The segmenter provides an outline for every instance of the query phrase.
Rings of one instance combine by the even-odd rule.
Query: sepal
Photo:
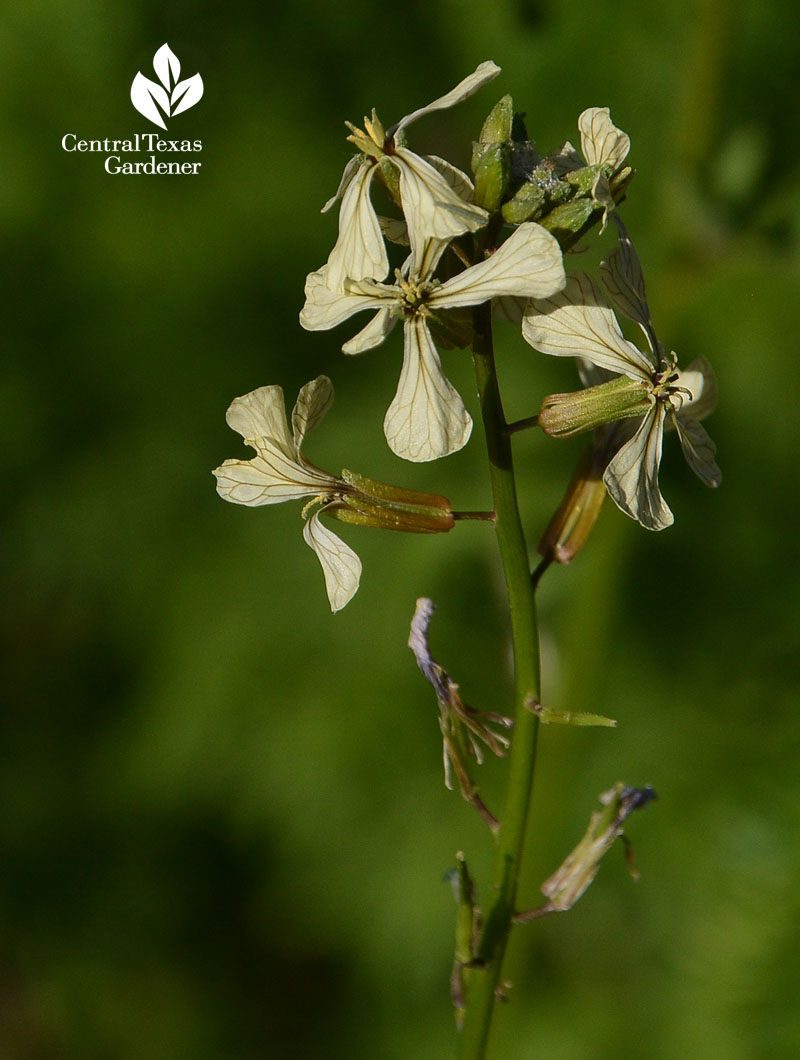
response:
[[[545,397],[539,413],[538,424],[545,433],[558,438],[572,437],[617,421],[646,414],[653,403],[652,390],[644,380],[634,380],[626,376],[620,376],[606,382],[574,392],[555,394]]]
[[[449,500],[443,496],[409,490],[370,479],[360,474],[344,469],[341,474],[341,480],[350,487],[352,491],[343,492],[337,505],[326,507],[326,514],[341,521],[381,529],[387,529],[413,533],[438,533],[450,531],[455,523]]]

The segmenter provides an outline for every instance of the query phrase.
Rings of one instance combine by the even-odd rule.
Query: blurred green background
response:
[[[465,451],[428,467],[403,464],[387,450],[380,426],[400,370],[399,336],[363,358],[344,359],[337,349],[354,328],[308,335],[297,324],[305,274],[325,260],[335,237],[335,217],[319,214],[349,155],[342,125],[375,107],[388,123],[448,90],[486,57],[504,67],[501,78],[464,105],[414,126],[412,144],[465,166],[485,112],[509,91],[544,152],[571,138],[585,106],[606,106],[631,139],[636,177],[623,213],[643,260],[656,327],[685,363],[703,352],[718,371],[721,404],[709,424],[725,479],[716,494],[697,483],[670,438],[661,480],[676,526],[658,535],[642,531],[608,503],[595,536],[573,566],[548,573],[540,591],[548,704],[618,717],[618,730],[545,730],[521,900],[527,904],[583,831],[598,794],[617,780],[654,786],[661,798],[629,823],[642,880],[634,885],[616,848],[575,910],[518,931],[509,956],[510,1004],[499,1009],[492,1057],[513,1060],[787,1059],[799,1055],[800,907],[798,659],[797,343],[800,266],[799,55],[796,4],[685,0],[645,9],[638,2],[322,3],[287,5],[70,1],[5,4],[0,19],[3,175],[0,206],[5,267],[2,443],[6,585],[2,640],[7,689],[0,749],[0,1055],[5,1060],[287,1060],[302,1057],[438,1060],[449,1055],[452,1025],[448,996],[454,905],[443,876],[462,848],[479,878],[489,863],[489,840],[476,816],[442,785],[435,703],[405,643],[416,596],[438,602],[430,644],[473,705],[503,710],[509,683],[504,594],[491,529],[477,522],[428,541],[344,527],[365,565],[361,590],[344,612],[330,615],[317,562],[302,541],[298,504],[251,511],[220,502],[209,470],[245,450],[223,420],[230,399],[265,383],[282,383],[291,403],[299,386],[322,371],[334,377],[338,401],[307,453],[317,463],[447,493],[458,508],[490,506],[480,427]],[[198,177],[109,176],[99,155],[62,152],[63,134],[93,139],[155,130],[130,107],[129,83],[164,41],[206,83],[203,100],[171,123],[170,134],[204,142]],[[532,545],[557,502],[581,445],[524,435],[515,442]],[[544,393],[575,386],[570,366],[534,354],[509,330],[498,348],[510,419],[531,413]],[[476,413],[469,357],[447,353],[446,370]],[[482,792],[496,806],[502,771],[489,764]]]

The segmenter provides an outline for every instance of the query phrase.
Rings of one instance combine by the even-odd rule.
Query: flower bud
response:
[[[507,93],[493,108],[483,125],[479,139],[480,144],[506,143],[511,139],[514,114],[512,97]]]
[[[499,209],[507,189],[510,172],[510,141],[513,116],[513,102],[510,95],[506,95],[495,106],[484,123],[478,142],[473,145],[472,163],[475,191],[475,204],[492,213]]]

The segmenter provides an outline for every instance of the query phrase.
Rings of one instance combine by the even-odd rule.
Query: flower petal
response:
[[[315,552],[323,570],[329,602],[334,613],[342,609],[353,597],[359,586],[362,564],[356,553],[319,520],[319,512],[315,512],[305,523],[303,534],[304,540]]]
[[[344,193],[339,216],[339,233],[337,241],[328,258],[326,280],[327,285],[334,288],[341,287],[346,279],[357,280],[368,278],[380,281],[385,279],[389,270],[389,262],[379,222],[370,198],[371,183],[376,167],[372,164],[365,162],[351,180]]]
[[[693,360],[684,370],[679,373],[676,385],[686,387],[692,394],[691,400],[684,402],[679,411],[682,420],[691,419],[698,421],[703,419],[715,409],[717,402],[717,381],[713,370],[707,359],[701,356]]]
[[[250,506],[267,505],[329,493],[338,483],[333,477],[306,464],[297,464],[287,460],[284,454],[269,440],[259,439],[258,444],[259,454],[250,461],[228,460],[212,472],[217,480],[217,492],[224,499],[234,503]]]
[[[555,176],[560,176],[584,167],[584,162],[570,141],[566,141],[556,155],[552,158]]]
[[[363,163],[363,156],[360,154],[353,155],[345,166],[339,185],[335,194],[325,203],[320,212],[326,212],[334,206],[336,202],[342,198],[357,171]]]
[[[619,245],[600,265],[601,276],[613,307],[624,316],[645,328],[650,325],[651,317],[649,306],[647,302],[644,278],[640,262],[626,229],[619,217],[614,217],[619,230]]]
[[[438,171],[462,201],[474,203],[474,184],[467,175],[445,159],[435,155],[427,155],[426,160]]]
[[[494,319],[520,326],[522,321],[524,311],[528,303],[528,299],[511,296],[501,296],[494,299],[492,305],[492,314]]]
[[[426,114],[439,110],[449,108],[470,97],[484,85],[492,80],[502,71],[493,61],[485,61],[479,65],[473,73],[463,80],[449,92],[426,106],[419,109],[406,116],[395,126],[388,131],[388,135],[392,136]]]
[[[620,168],[630,149],[630,138],[614,125],[610,118],[609,108],[589,108],[579,116],[578,125],[581,135],[581,149],[587,165],[607,164],[616,170]]]
[[[332,405],[334,396],[331,380],[326,375],[321,375],[303,386],[300,391],[292,413],[294,443],[298,453],[306,435],[316,428]]]
[[[491,298],[511,295],[522,297],[547,297],[561,290],[566,282],[561,251],[557,240],[539,225],[529,222],[519,226],[491,257],[465,270],[437,288],[430,297],[431,307],[448,308],[478,304]]]
[[[387,301],[393,304],[397,297],[393,287],[380,287],[368,281],[358,281],[365,286],[359,288],[357,284],[349,284],[344,287],[331,285],[327,265],[307,276],[305,287],[306,301],[299,318],[301,326],[307,330],[327,330],[342,322],[359,311],[371,308],[383,308]]]
[[[378,215],[378,219],[381,230],[385,238],[393,243],[407,247],[409,246],[408,228],[404,219],[394,218]]]
[[[462,448],[468,440],[472,429],[472,421],[458,393],[444,375],[438,353],[423,319],[415,317],[406,321],[404,328],[404,363],[396,394],[386,414],[384,428],[389,447],[400,457],[415,462],[425,462],[443,457]]]
[[[720,485],[722,478],[720,470],[715,461],[716,446],[700,422],[687,416],[676,414],[673,419],[687,463],[705,485],[714,488]]]
[[[665,403],[660,401],[646,414],[633,437],[622,446],[610,462],[604,474],[604,481],[611,497],[621,510],[636,520],[647,529],[656,530],[664,529],[673,523],[674,518],[659,489],[658,474],[662,450],[664,422],[667,410]]]
[[[389,308],[379,310],[368,324],[351,339],[342,346],[342,352],[349,355],[354,355],[362,353],[374,348],[382,343],[397,323],[397,318]]]
[[[408,228],[409,240],[412,250],[418,254],[423,240],[427,238],[450,240],[468,231],[473,232],[487,223],[488,215],[485,210],[461,198],[446,179],[429,163],[406,148],[398,148],[389,158],[399,171],[401,201]]]
[[[262,387],[234,399],[226,413],[226,422],[235,431],[241,435],[248,444],[257,449],[256,439],[270,438],[288,460],[294,460],[297,456],[297,451],[290,435],[286,419],[283,389],[277,385]]]
[[[586,358],[599,367],[637,379],[651,380],[653,367],[647,356],[624,338],[614,315],[606,303],[599,288],[589,276],[583,273],[570,273],[563,292],[552,297],[531,302],[523,319],[522,332],[524,338],[540,352],[557,356],[577,356]]]

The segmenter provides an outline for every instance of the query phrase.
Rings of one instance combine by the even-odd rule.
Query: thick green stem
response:
[[[512,925],[521,860],[532,790],[538,722],[529,705],[540,700],[539,638],[527,546],[519,514],[510,441],[501,401],[493,354],[490,305],[476,308],[473,356],[487,442],[496,520],[495,524],[509,599],[514,660],[515,684],[514,734],[509,759],[508,788],[497,841],[495,862],[489,891],[485,895],[484,921],[473,966],[465,971],[466,996],[463,1025],[458,1037],[455,1056],[460,1060],[481,1060],[485,1055],[496,992],[499,984],[504,954]]]

